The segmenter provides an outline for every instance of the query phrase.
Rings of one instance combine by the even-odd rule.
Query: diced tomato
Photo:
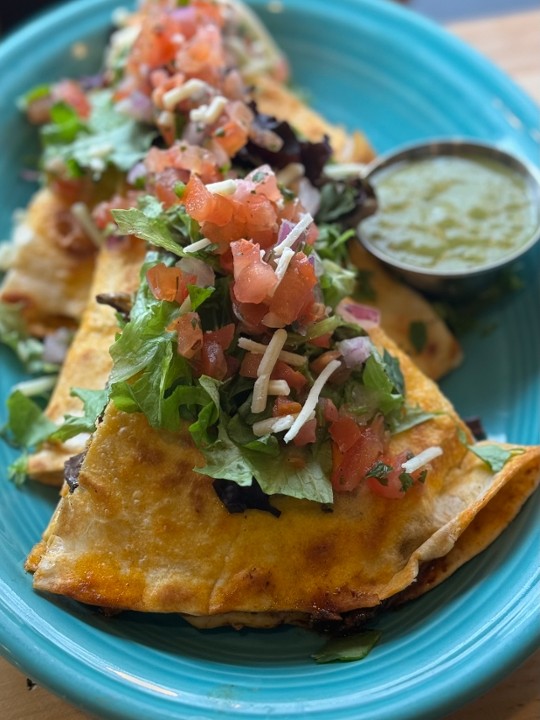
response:
[[[54,101],[61,101],[72,107],[81,118],[85,119],[89,117],[91,110],[91,105],[85,93],[81,87],[76,81],[70,80],[64,80],[55,84],[52,89],[52,96]]]
[[[324,420],[329,423],[332,423],[338,420],[339,416],[339,412],[336,406],[332,400],[328,398],[320,397],[318,403],[322,411]]]
[[[214,132],[214,141],[226,152],[229,157],[232,157],[247,143],[249,128],[253,120],[253,113],[245,103],[240,101],[232,101],[226,107],[221,119]]]
[[[178,183],[185,182],[189,179],[189,175],[188,171],[170,167],[156,174],[152,184],[154,188],[154,193],[159,201],[167,208],[177,205],[180,201],[176,191]]]
[[[272,410],[272,415],[275,417],[279,417],[291,414],[296,414],[300,412],[302,408],[301,404],[288,398],[283,396],[278,396],[274,402]]]
[[[208,331],[204,333],[205,342],[208,341],[216,342],[225,350],[227,350],[231,344],[235,333],[235,327],[234,323],[230,323],[222,327],[212,331]]]
[[[239,184],[237,192],[238,199],[245,199],[248,195],[257,194],[262,195],[275,204],[283,199],[277,183],[277,180],[274,172],[269,165],[265,164],[251,171]]]
[[[159,263],[147,271],[146,277],[151,290],[156,299],[171,302],[176,302],[180,304],[184,301],[188,294],[187,284],[193,284],[195,277],[190,275],[185,275],[179,267],[167,267],[163,263]]]
[[[300,372],[292,368],[285,362],[278,360],[275,365],[271,375],[271,379],[281,379],[286,381],[291,389],[299,393],[303,389],[307,382],[306,377]]]
[[[231,291],[232,299],[231,297],[233,312],[240,322],[240,328],[252,335],[256,335],[264,333],[268,329],[263,326],[262,321],[267,309],[264,304],[243,303],[239,303]]]
[[[361,427],[357,425],[361,431],[360,437],[344,452],[339,465],[333,467],[332,484],[337,491],[351,491],[356,489],[367,473],[384,451],[384,432],[382,416],[378,416],[370,425]]]
[[[203,345],[203,334],[198,313],[194,312],[188,312],[178,318],[174,324],[174,328],[177,332],[178,337],[177,348],[179,354],[187,359],[193,358],[201,349]]]
[[[394,457],[384,456],[380,458],[381,462],[391,468],[387,475],[381,480],[376,477],[370,476],[366,478],[366,484],[372,492],[382,497],[390,499],[401,499],[414,488],[417,491],[422,491],[423,484],[420,480],[424,469],[421,469],[409,475],[409,479],[413,479],[413,485],[407,489],[404,489],[401,477],[403,470],[400,465],[407,460],[410,456],[408,452],[403,452]]]
[[[277,287],[269,305],[270,311],[282,319],[286,325],[295,321],[301,313],[307,297],[317,281],[314,269],[308,259],[303,253],[299,252],[294,255],[282,280]]]
[[[114,223],[114,219],[111,213],[111,209],[128,209],[137,206],[138,199],[140,195],[140,191],[129,190],[127,193],[122,195],[118,194],[114,195],[111,199],[100,203],[92,210],[92,218],[96,225],[100,230],[104,230],[110,223]]]
[[[298,433],[293,440],[294,445],[301,447],[316,441],[316,434],[317,422],[315,417],[313,419],[304,424]]]
[[[246,240],[241,240],[231,243],[235,282],[233,288],[234,295],[239,302],[257,304],[265,300],[277,283],[277,279],[274,269],[261,259],[259,245]]]
[[[192,174],[187,185],[182,197],[183,202],[187,212],[191,217],[199,222],[206,220],[210,217],[214,207],[214,197],[211,192],[207,189],[200,178]]]
[[[331,350],[324,353],[310,363],[310,367],[313,373],[319,375],[329,363],[341,357],[341,352],[338,350]]]
[[[310,340],[310,344],[318,347],[325,348],[329,348],[331,344],[332,333],[326,333],[318,337],[313,338]]]
[[[164,149],[152,147],[145,158],[145,166],[148,172],[158,174],[172,167],[183,172],[184,183],[188,181],[190,173],[194,173],[205,183],[210,183],[219,180],[221,176],[215,155],[206,148],[188,144],[184,142],[175,142],[171,147]]]
[[[165,13],[156,14],[155,19],[149,19],[141,24],[141,29],[130,52],[127,65],[127,70],[136,76],[143,75],[145,67],[147,76],[148,70],[165,66],[175,59],[177,46],[172,39],[171,26]]]
[[[200,373],[214,378],[222,381],[226,376],[228,371],[228,367],[224,351],[220,344],[214,340],[208,340],[205,336],[203,343],[200,360],[198,367]]]
[[[342,417],[333,422],[330,427],[329,430],[330,435],[342,453],[346,452],[361,439],[363,432],[362,428],[351,418],[347,417]]]
[[[262,354],[257,354],[249,352],[245,354],[240,366],[239,374],[244,377],[252,378],[256,378],[258,369],[262,359]]]

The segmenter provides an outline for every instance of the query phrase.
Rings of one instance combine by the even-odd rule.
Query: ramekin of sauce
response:
[[[358,229],[359,238],[368,250],[418,288],[437,294],[460,294],[478,289],[495,280],[499,271],[529,250],[540,237],[540,172],[535,167],[513,155],[493,146],[468,140],[429,141],[409,146],[379,158],[366,168],[364,175],[374,187],[378,202],[377,212],[361,222]]]

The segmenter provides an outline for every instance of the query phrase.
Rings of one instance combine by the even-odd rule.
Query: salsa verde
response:
[[[491,264],[503,260],[528,241],[536,225],[536,210],[527,181],[516,171],[500,162],[480,157],[461,157],[449,155],[403,162],[380,171],[370,179],[376,190],[379,204],[378,212],[361,223],[361,235],[381,253],[396,261],[419,268],[450,272],[459,272]]]

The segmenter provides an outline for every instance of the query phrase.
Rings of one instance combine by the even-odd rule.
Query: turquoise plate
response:
[[[0,651],[32,678],[99,717],[184,720],[228,718],[293,720],[300,716],[328,720],[438,718],[485,690],[529,655],[540,644],[538,493],[490,549],[461,569],[447,583],[405,608],[381,620],[382,641],[366,660],[356,663],[317,666],[308,657],[322,643],[318,637],[292,627],[268,632],[220,630],[201,633],[174,617],[127,613],[111,620],[84,606],[34,593],[22,562],[47,522],[55,503],[55,492],[28,483],[20,489],[0,480]],[[427,136],[459,135],[493,140],[537,162],[539,155],[538,109],[511,81],[471,50],[429,22],[384,0],[289,0],[281,13],[269,13],[263,0],[254,3],[292,61],[296,81],[309,91],[312,102],[332,120],[365,130],[379,152]],[[537,247],[524,264],[525,287],[482,318],[482,329],[464,340],[466,360],[443,384],[463,416],[480,414],[493,438],[533,444],[540,442],[540,251]],[[2,195],[0,232],[8,235],[11,212],[28,199],[33,187],[20,179],[19,170],[36,159],[35,135],[15,110],[15,99],[30,86],[61,76],[87,73],[97,67],[115,0],[79,0],[45,14],[3,41],[0,51],[0,126],[4,142],[0,160]],[[1,395],[22,375],[7,352],[1,354]],[[87,40],[88,57],[76,60],[69,48],[78,40]],[[1,465],[4,470],[13,456],[2,446]]]

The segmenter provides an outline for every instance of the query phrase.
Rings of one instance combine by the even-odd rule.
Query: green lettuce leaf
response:
[[[21,362],[25,370],[31,374],[54,373],[58,372],[59,364],[46,362],[43,359],[43,343],[37,339],[29,335],[25,322],[22,316],[20,306],[10,303],[0,302],[0,342],[10,348]]]
[[[381,631],[367,630],[347,637],[337,638],[332,638],[324,645],[322,649],[312,655],[317,663],[344,662],[357,661],[365,658],[379,641],[382,635]]]
[[[107,89],[94,92],[89,96],[92,104],[90,116],[86,121],[81,120],[70,106],[64,103],[56,103],[51,110],[51,122],[42,128],[42,138],[45,146],[44,155],[45,168],[51,162],[63,161],[67,167],[76,168],[81,172],[89,170],[97,179],[110,164],[122,171],[127,171],[143,158],[155,136],[155,131],[149,129],[116,109],[112,96],[112,91]]]
[[[31,450],[44,441],[57,429],[56,425],[44,415],[42,408],[30,398],[25,395],[19,390],[15,390],[8,398],[6,404],[8,412],[7,422],[0,432],[1,436],[9,443],[24,450]]]
[[[458,436],[461,442],[473,453],[478,457],[495,473],[500,472],[506,464],[513,456],[521,454],[526,451],[522,448],[518,447],[508,448],[504,448],[499,445],[487,443],[469,444],[465,432],[460,428],[458,431]]]
[[[80,433],[93,433],[96,427],[97,420],[103,412],[108,401],[109,393],[108,389],[97,390],[93,390],[81,388],[73,388],[69,391],[72,396],[77,397],[83,402],[83,416],[71,415],[67,415],[64,419],[63,424],[50,435],[48,439],[61,442],[73,437]]]

